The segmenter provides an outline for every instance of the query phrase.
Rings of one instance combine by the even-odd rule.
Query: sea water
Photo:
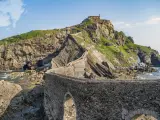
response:
[[[139,74],[137,77],[137,79],[160,79],[160,67],[158,67],[154,68],[158,70],[155,72],[149,73]],[[12,73],[8,72],[0,72],[0,80],[10,80],[10,74]]]
[[[6,80],[10,78],[10,73],[6,72],[0,72],[0,80]]]
[[[148,73],[141,74],[137,76],[137,79],[160,79],[160,67],[157,67],[154,69],[158,70],[156,72]]]

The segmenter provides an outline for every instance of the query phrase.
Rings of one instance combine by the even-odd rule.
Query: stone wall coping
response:
[[[107,79],[98,80],[94,79],[79,78],[78,78],[67,76],[59,74],[53,73],[52,72],[48,73],[46,71],[45,76],[53,77],[51,76],[56,76],[64,79],[68,79],[68,80],[77,82],[86,83],[155,83],[160,82],[160,79],[153,79],[139,80],[121,80]]]

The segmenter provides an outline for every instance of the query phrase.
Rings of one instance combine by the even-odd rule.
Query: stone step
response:
[[[75,72],[82,71],[84,71],[84,67],[82,68],[75,68]]]

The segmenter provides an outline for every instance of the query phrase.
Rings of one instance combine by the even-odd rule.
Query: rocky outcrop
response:
[[[108,60],[105,58],[105,56],[96,50],[93,50],[93,51],[89,53],[87,57],[87,61],[92,71],[99,76],[102,77],[115,78],[114,74],[111,72],[116,69],[115,68],[113,64]]]
[[[55,62],[57,64],[55,65],[64,66],[68,64],[68,63],[73,61],[81,57],[84,52],[85,52],[84,48],[81,47],[74,38],[70,35],[68,35],[65,40],[65,41],[58,52],[57,56],[53,57],[54,58],[52,63],[54,64],[52,65],[54,65]],[[53,66],[54,67],[55,67],[57,66]],[[52,60],[52,57],[51,58]]]
[[[142,51],[140,51],[139,50],[138,55],[141,61],[142,62],[148,65],[153,65],[151,66],[159,67],[160,65],[160,58],[159,53],[154,51],[148,54]]]
[[[26,60],[30,60],[35,64],[40,58],[44,64],[52,63],[52,69],[48,71],[60,74],[74,77],[81,78],[85,77],[85,73],[89,76],[94,75],[97,77],[104,77],[113,79],[121,74],[123,80],[127,75],[131,75],[135,69],[134,67],[131,71],[128,67],[137,63],[137,53],[142,62],[146,63],[142,66],[138,65],[137,68],[139,70],[148,70],[148,67],[145,64],[151,65],[159,65],[160,61],[158,53],[149,48],[145,47],[144,46],[142,50],[138,49],[139,46],[130,41],[123,32],[119,32],[115,31],[111,21],[107,20],[103,20],[96,16],[91,16],[84,20],[81,24],[58,30],[34,31],[24,34],[16,36],[0,41],[0,69],[17,69],[21,68]],[[12,78],[16,79],[16,81],[18,85],[2,81],[0,81],[0,112],[1,120],[46,120],[44,111],[43,106],[43,96],[44,98],[43,89],[43,72],[29,71],[23,73],[18,73],[12,74]],[[17,76],[24,79],[17,82]],[[68,116],[69,112],[65,115]],[[120,67],[120,70],[117,69]],[[116,73],[117,71],[118,75]]]
[[[148,55],[143,52],[139,52],[138,55],[141,61],[142,62],[146,64],[151,65],[152,64],[150,55]]]
[[[0,86],[0,92],[3,96],[2,95],[2,100],[4,101],[3,105],[5,105],[5,111],[0,115],[0,119],[3,120],[44,120],[48,120],[45,118],[45,114],[43,106],[43,97],[44,99],[43,92],[44,92],[43,87],[43,73],[38,73],[34,71],[30,72],[21,74],[23,73],[20,73],[12,74],[12,78],[14,76],[18,77],[16,79],[20,76],[22,77],[22,79],[18,81],[15,82],[18,84],[13,84],[8,82],[2,81],[3,84],[1,85],[0,83],[1,88]],[[12,98],[8,97],[6,97],[10,95],[10,96],[14,96]],[[3,86],[5,85],[5,87],[7,83],[7,87],[4,88]],[[9,104],[4,104],[5,102]],[[1,101],[1,96],[0,99]],[[1,84],[1,80],[0,82]],[[17,93],[16,91],[17,89]],[[0,109],[1,111],[1,107]],[[20,75],[17,75],[18,74]],[[17,86],[19,87],[16,87]],[[1,93],[2,92],[4,93]]]
[[[112,70],[115,70],[115,68],[113,64],[108,60],[106,59],[104,55],[99,52],[95,50],[92,50],[92,52],[88,53],[88,51],[87,51],[79,58],[73,61],[68,63],[67,65],[63,66],[53,66],[51,70],[47,71],[50,72],[51,72],[68,76],[79,78],[84,78],[85,76],[85,72],[88,72],[89,76],[92,73],[100,77],[104,77],[113,78],[115,77],[112,72]],[[55,60],[54,57],[52,63],[56,61]],[[54,65],[56,65],[55,63]]]
[[[120,45],[124,45],[125,44],[126,38],[125,34],[121,31],[122,32],[115,31],[114,34],[116,41],[117,39],[117,44]]]
[[[114,38],[114,27],[112,23],[110,22],[112,21],[107,20],[103,20],[99,18],[100,19],[95,19],[95,17],[89,17],[82,22],[82,25],[78,26],[79,27],[83,27],[83,25],[86,25],[84,28],[89,34],[93,41],[96,42],[100,41],[101,37],[104,37],[110,39],[110,40]]]
[[[160,58],[159,54],[152,53],[151,56],[151,61],[153,66],[155,66],[160,67]]]
[[[44,58],[50,54],[51,54],[60,48],[62,44],[65,39],[66,35],[66,31],[64,30],[60,30],[62,31],[57,31],[54,33],[44,33],[44,35],[42,36],[37,36],[39,35],[30,38],[26,38],[25,40],[22,39],[16,42],[8,43],[9,44],[0,45],[0,69],[15,69],[22,68],[23,64],[27,61],[31,61],[35,62],[41,58]],[[35,32],[37,31],[33,31],[33,33]],[[11,40],[13,39],[9,38],[7,39],[11,39]],[[30,33],[25,33],[28,34]],[[3,40],[6,41],[8,40]]]
[[[138,46],[139,45],[134,44],[132,37],[127,37],[122,31],[120,32],[114,30],[114,27],[110,20],[104,20],[99,17],[101,16],[90,16],[80,24],[76,25],[62,29],[49,30],[39,31],[32,31],[28,33],[23,34],[4,39],[4,40],[0,41],[0,69],[17,69],[22,68],[23,64],[28,60],[33,62],[35,64],[39,59],[43,59],[44,63],[49,64],[52,60],[52,68],[53,67],[57,67],[64,66],[73,61],[81,57],[83,53],[91,47],[94,48],[89,51],[96,50],[104,55],[106,60],[107,60],[107,64],[113,64],[113,66],[129,66],[137,62],[137,50],[142,63],[143,62],[149,64],[155,65],[159,64],[159,59],[156,55],[151,55],[152,49],[147,48],[147,53],[149,50],[149,54],[144,52],[142,48],[140,52]],[[106,72],[107,69],[103,67],[106,65],[106,61],[105,64],[98,64],[94,66],[97,70],[97,65]],[[146,51],[146,46],[145,49]],[[100,73],[103,74],[105,73]]]
[[[8,81],[2,81],[4,80],[0,81],[0,116],[2,116],[6,111],[9,105],[11,100],[18,94],[22,91],[22,89],[20,85],[7,82]]]
[[[39,86],[38,86],[33,89],[28,91],[24,90],[23,89],[22,93],[16,96],[10,101],[10,105],[8,106],[7,110],[0,118],[2,120],[11,120],[9,119],[16,120],[45,120],[45,114],[43,106],[43,87]]]

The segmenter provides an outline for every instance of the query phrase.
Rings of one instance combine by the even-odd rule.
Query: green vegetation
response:
[[[129,48],[127,49],[137,50],[141,51],[147,54],[147,55],[152,54],[150,53],[155,51],[153,50],[149,47],[135,44],[130,40],[128,39],[127,38],[125,46]]]
[[[137,50],[141,51],[149,55],[152,51],[153,53],[153,50],[149,47],[140,45],[134,44],[134,42],[133,38],[129,36],[129,38],[128,36],[125,44],[126,48],[128,47],[128,49]]]
[[[71,34],[75,34],[79,32],[83,31],[83,29],[79,27],[76,27],[72,29]]]
[[[121,67],[121,65],[126,66],[131,65],[131,64],[136,62],[137,58],[137,57],[136,53],[132,52],[134,51],[128,52],[130,48],[126,45],[122,46],[118,46],[117,44],[117,40],[113,39],[114,40],[109,40],[101,36],[100,42],[99,40],[98,43],[93,43],[91,39],[86,31],[82,31],[81,33],[75,34],[72,35],[80,45],[81,45],[85,48],[92,46],[96,46],[94,47],[100,52],[106,56],[106,58],[112,62],[112,64],[116,65],[120,65]],[[133,44],[130,40],[129,44],[133,46]],[[131,57],[135,60],[129,60],[129,59]],[[119,63],[116,62],[118,61]],[[92,52],[91,50],[90,52]]]
[[[101,37],[101,39],[100,43],[104,45],[112,45],[117,42],[113,40],[109,40],[103,37]]]
[[[87,32],[86,31],[82,31],[81,33],[74,34],[71,36],[75,39],[76,39],[77,42],[85,48],[94,44],[90,38]]]
[[[81,23],[85,26],[86,26],[90,25],[94,23],[91,19],[86,19]]]
[[[131,41],[133,44],[134,42],[133,37],[129,36],[126,38]]]
[[[90,25],[94,24],[94,22],[92,20],[87,18],[88,19],[86,19],[83,21],[82,22],[80,25],[76,25],[75,28],[72,29],[72,34],[79,32],[85,31],[84,30],[85,28]]]
[[[125,44],[125,46],[129,48],[129,49],[133,49],[136,50],[137,49],[137,45],[133,43],[133,42],[128,39],[126,39]]]
[[[127,66],[135,62],[137,56],[135,51],[138,50],[143,52],[149,55],[150,53],[155,51],[151,49],[151,48],[135,44],[133,38],[130,36],[127,37],[124,32],[120,31],[121,32],[115,31],[113,33],[113,29],[112,26],[110,27],[106,26],[108,30],[112,28],[108,33],[112,35],[112,37],[105,33],[103,29],[98,32],[97,33],[94,21],[91,19],[87,18],[79,25],[74,26],[70,27],[71,33],[70,33],[72,36],[82,47],[87,48],[94,47],[102,53],[115,65],[120,65]],[[46,36],[54,35],[60,30],[55,30],[57,29],[53,30],[37,30],[31,31],[27,33],[22,34],[7,38],[0,41],[0,45],[3,44],[8,45],[6,44],[16,43],[22,40],[28,40],[30,39],[42,37],[43,38],[42,43],[43,45],[48,44],[50,39],[53,39],[49,37],[48,36],[45,40]],[[132,61],[128,59],[133,58],[134,60]],[[87,29],[85,28],[89,26],[91,26],[91,27]],[[103,36],[109,36],[108,39]],[[63,31],[67,30],[64,28],[65,29],[60,29]],[[97,28],[100,29],[101,25]],[[99,32],[102,32],[102,34],[100,33]],[[100,40],[99,38],[100,35]]]
[[[147,55],[149,55],[153,52],[155,51],[149,47],[135,44],[130,41],[131,42],[127,42],[125,46],[129,48],[127,49],[138,50],[146,54]]]
[[[114,65],[118,65],[116,61],[116,59],[118,60],[120,64],[124,66],[129,66],[127,65],[131,64],[131,61],[128,61],[128,58],[132,57],[136,58],[136,54],[133,52],[128,53],[127,50],[129,49],[128,46],[124,45],[126,46],[120,46],[116,45],[116,40],[108,40],[102,37],[100,42],[98,42],[100,43],[96,45],[97,50],[98,50],[106,56]],[[113,44],[110,46],[106,46],[106,43]],[[134,60],[133,62],[135,62]]]
[[[82,24],[77,27],[81,30],[87,27],[88,26],[93,24],[94,22],[90,19],[86,18],[88,19],[86,19],[81,23]]]
[[[149,47],[138,45],[137,45],[137,49],[138,49],[143,52],[147,54],[148,55],[149,55],[153,52],[155,52]]]
[[[0,40],[0,44],[7,44],[19,42],[19,41],[33,38],[38,37],[43,37],[47,34],[54,34],[59,30],[33,30],[35,31],[31,31],[27,33],[25,33],[11,37]]]
[[[125,32],[119,31],[121,32],[115,31],[115,39],[119,39],[119,37],[126,37],[124,33]]]

